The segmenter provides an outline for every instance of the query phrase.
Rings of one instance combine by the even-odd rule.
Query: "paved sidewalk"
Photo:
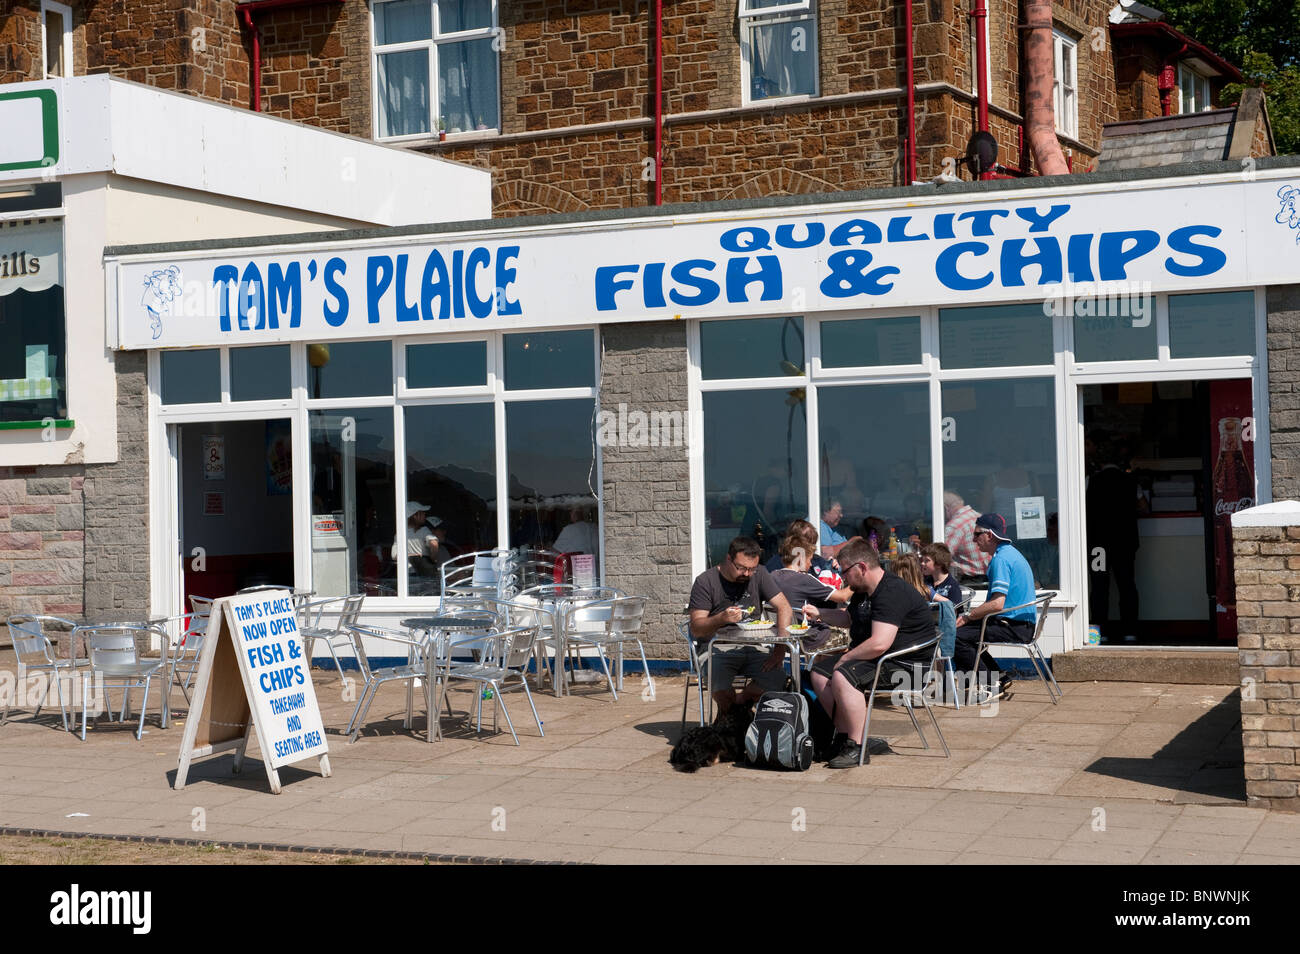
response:
[[[1300,860],[1300,816],[1245,808],[1238,698],[1235,688],[1114,683],[1067,684],[1062,704],[1053,707],[1040,685],[1019,681],[1014,699],[990,710],[939,711],[952,756],[922,749],[904,712],[881,707],[873,717],[872,734],[889,740],[892,750],[862,769],[777,773],[721,764],[692,775],[674,772],[666,761],[681,715],[682,677],[657,679],[657,699],[644,699],[635,675],[618,703],[594,685],[569,698],[536,695],[547,736],[540,739],[521,694],[507,696],[522,744],[516,749],[508,734],[475,738],[447,719],[448,740],[429,745],[401,728],[402,689],[381,689],[362,739],[352,746],[336,733],[351,713],[335,674],[314,672],[331,748],[332,779],[305,768],[283,768],[284,794],[271,796],[260,762],[252,758],[241,776],[231,776],[229,755],[195,764],[186,790],[170,789],[183,729],[178,723],[163,732],[152,717],[139,743],[128,726],[99,722],[84,743],[61,731],[58,714],[16,712],[0,731],[0,827],[566,861],[681,863],[830,861],[856,863],[1294,863]],[[12,652],[0,650],[0,669],[14,670]],[[452,702],[462,712],[471,698],[459,692]]]

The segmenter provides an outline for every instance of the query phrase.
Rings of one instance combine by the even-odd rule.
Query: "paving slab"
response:
[[[723,764],[691,774],[674,772],[666,759],[680,726],[681,677],[659,677],[657,699],[589,690],[567,697],[535,696],[546,734],[542,737],[521,698],[508,697],[521,745],[505,734],[477,733],[461,724],[471,698],[462,692],[452,698],[458,717],[442,720],[446,739],[428,744],[422,714],[402,728],[405,698],[398,687],[381,688],[361,738],[353,745],[338,733],[354,706],[326,673],[314,673],[328,735],[333,776],[323,780],[311,764],[282,769],[283,794],[271,795],[255,745],[241,775],[231,775],[228,755],[195,763],[184,791],[171,789],[186,713],[179,692],[172,698],[180,717],[165,731],[149,716],[145,739],[136,741],[128,728],[101,722],[83,743],[47,714],[16,713],[0,730],[0,827],[344,848],[369,848],[502,858],[613,863],[1121,863],[1300,862],[1300,817],[1246,807],[1240,776],[1240,728],[1236,688],[1128,683],[1068,683],[1062,704],[1053,706],[1040,685],[1018,682],[1015,697],[994,707],[937,710],[952,756],[923,748],[904,712],[884,707],[873,713],[872,733],[890,746],[861,769],[776,773]],[[12,654],[0,652],[0,669],[12,666]]]

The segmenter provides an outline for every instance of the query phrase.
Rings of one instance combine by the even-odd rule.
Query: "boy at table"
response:
[[[765,601],[778,611],[775,638],[786,639],[792,618],[791,606],[766,569],[760,566],[761,546],[751,538],[742,536],[731,540],[727,557],[717,566],[704,571],[694,582],[689,601],[690,629],[700,651],[722,629],[734,626],[747,616],[747,608],[760,612]],[[766,691],[780,691],[787,681],[783,665],[786,648],[778,644],[768,654],[754,646],[743,646],[728,650],[713,650],[709,665],[711,693],[720,714],[727,712],[738,701],[743,704],[754,702]],[[738,698],[731,684],[737,676],[746,676],[749,680]]]

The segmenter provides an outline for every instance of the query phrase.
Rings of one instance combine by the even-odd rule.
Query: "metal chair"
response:
[[[435,696],[441,697],[433,703],[435,710],[440,714],[442,701],[446,701],[446,692],[453,681],[465,681],[482,688],[475,691],[477,732],[482,730],[482,706],[485,691],[490,687],[493,691],[489,698],[494,699],[507,724],[516,745],[520,744],[502,695],[503,685],[513,675],[517,675],[538,726],[539,734],[545,734],[522,669],[532,652],[534,633],[528,626],[498,631],[487,636],[476,636],[462,642],[472,642],[487,645],[481,659],[471,663],[455,664],[450,656],[458,641],[447,639],[437,640],[432,648],[438,659],[438,674],[434,689]],[[496,721],[494,708],[494,730],[496,730]]]
[[[299,607],[299,629],[304,641],[304,650],[310,667],[315,641],[319,639],[324,641],[338,669],[341,684],[346,685],[342,664],[337,654],[338,648],[350,648],[353,644],[350,629],[359,619],[365,594],[360,593],[342,597],[332,597],[308,602]],[[325,619],[335,611],[339,614],[332,624]]]
[[[556,696],[563,695],[565,682],[559,675],[563,660],[568,659],[573,671],[577,670],[578,662],[570,657],[571,647],[567,645],[565,627],[566,612],[573,606],[585,603],[605,601],[627,596],[622,590],[606,586],[580,587],[573,584],[544,583],[528,587],[510,598],[518,602],[536,602],[550,617],[552,624],[550,633],[539,631],[536,642],[543,657],[547,648],[553,650],[554,666],[551,675]]]
[[[914,712],[914,703],[918,700],[930,716],[946,758],[951,756],[940,728],[937,719],[926,698],[925,679],[919,675],[919,667],[925,665],[915,658],[926,649],[933,649],[930,665],[931,672],[939,664],[938,644],[940,636],[936,626],[934,636],[923,643],[890,652],[879,658],[867,699],[863,735],[860,742],[859,767],[865,762],[871,717],[881,675],[888,668],[894,673],[907,673],[906,686],[896,684],[889,687],[891,703],[901,703],[906,710],[926,750],[930,747]],[[911,664],[906,669],[889,663],[904,657],[912,657],[906,661]]]
[[[432,720],[438,718],[431,706],[431,689],[426,678],[429,671],[427,663],[428,640],[414,638],[403,632],[376,627],[362,627],[349,623],[345,631],[351,645],[364,682],[364,688],[344,733],[352,743],[357,740],[365,717],[380,686],[388,682],[405,681],[413,687],[417,680],[423,680],[422,689],[425,699],[426,717]],[[408,661],[404,664],[376,669],[371,668],[364,644],[364,637],[403,644],[408,647]],[[404,727],[411,728],[409,703]]]
[[[698,696],[701,728],[705,725],[705,691],[702,680],[703,662],[690,629],[689,617],[681,623],[681,634],[687,646],[689,666],[686,676],[686,680],[680,729],[684,733],[692,678],[698,691]]]
[[[443,597],[501,597],[500,586],[504,570],[509,564],[511,551],[500,548],[464,554],[446,561],[441,567],[441,593]]]
[[[1025,649],[1036,673],[1046,689],[1053,704],[1058,704],[1063,693],[1053,674],[1046,658],[1038,645],[1051,601],[1058,595],[1057,591],[1048,591],[1038,596],[1032,601],[1006,608],[1001,613],[984,616],[981,622],[980,637],[975,656],[976,675],[986,646],[985,636],[989,620],[1015,610],[1033,606],[1036,611],[1036,622],[1033,636],[1028,642],[998,642],[989,644],[1004,649]],[[974,683],[967,691],[975,694],[976,704],[982,705],[994,697],[995,691],[992,685],[980,686],[976,677]]]
[[[51,683],[57,686],[57,695],[60,705],[64,731],[68,729],[67,705],[63,695],[63,681],[65,676],[71,676],[85,660],[78,660],[74,654],[65,659],[59,658],[44,628],[46,623],[58,623],[75,631],[76,623],[60,617],[37,615],[16,615],[8,618],[7,622],[20,669],[29,675],[34,672],[46,673],[46,682],[40,703],[36,706],[33,718],[37,718],[48,699]],[[20,683],[16,683],[14,697],[5,696],[3,714],[0,714],[0,726],[6,722],[12,704],[17,698]]]
[[[83,714],[80,738],[85,741],[88,713],[89,683],[92,677],[101,679],[105,691],[110,681],[123,690],[123,702],[119,721],[125,721],[129,710],[129,697],[132,689],[143,688],[145,693],[136,734],[137,741],[142,738],[144,721],[147,710],[149,690],[155,677],[161,675],[166,667],[168,638],[166,631],[155,625],[144,626],[121,624],[79,626],[75,632],[85,638],[90,661],[88,669],[81,670]],[[138,650],[138,641],[158,638],[164,653],[158,660],[141,660]],[[161,693],[160,728],[167,729],[169,712],[165,693]]]
[[[623,647],[626,642],[636,642],[643,664],[643,669],[650,693],[650,698],[654,698],[654,683],[650,673],[640,636],[647,599],[643,597],[623,597],[599,601],[582,603],[567,607],[563,627],[563,640],[567,644],[576,646],[580,654],[582,645],[596,648],[615,702],[618,698],[617,689],[623,688]],[[616,677],[611,675],[607,650],[612,647],[617,649]]]
[[[189,691],[190,686],[198,671],[202,647],[206,637],[212,601],[201,597],[191,597],[191,604],[196,607],[196,611],[168,618],[163,624],[176,624],[178,631],[175,639],[169,639],[170,651],[169,678],[164,692],[169,698],[172,687],[179,686],[187,703],[191,702]]]

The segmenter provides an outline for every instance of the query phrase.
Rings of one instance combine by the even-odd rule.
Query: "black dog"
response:
[[[753,718],[752,707],[735,704],[727,713],[719,715],[711,726],[695,726],[685,732],[670,754],[670,762],[677,771],[694,772],[700,767],[714,764],[720,761],[741,761],[744,757],[744,743],[745,735]]]

